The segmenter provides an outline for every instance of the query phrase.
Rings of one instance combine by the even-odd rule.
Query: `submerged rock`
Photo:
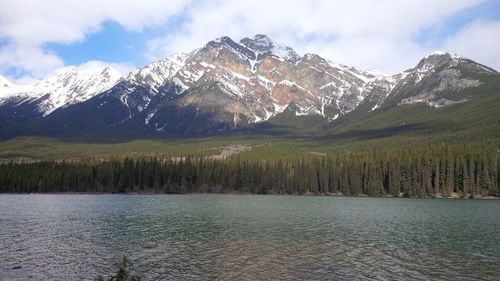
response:
[[[159,244],[154,242],[149,242],[145,244],[144,247],[145,248],[149,249],[156,248],[160,245]]]
[[[20,269],[23,267],[18,265],[16,267],[15,265],[12,269],[16,270],[14,269]]]

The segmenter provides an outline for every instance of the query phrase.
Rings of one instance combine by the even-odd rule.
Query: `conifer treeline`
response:
[[[310,193],[319,194],[340,193],[348,195],[391,196],[408,196],[429,197],[438,195],[449,196],[454,192],[464,196],[476,195],[499,196],[499,154],[495,147],[461,147],[449,148],[414,149],[391,151],[376,151],[353,153],[344,153],[322,157],[314,156],[293,161],[260,161],[242,160],[237,157],[226,160],[213,160],[205,158],[190,158],[170,160],[151,158],[130,159],[95,162],[66,162],[48,161],[32,163],[11,163],[0,165],[0,192],[99,192],[122,193],[127,192],[160,193],[235,192],[265,194],[299,194]]]

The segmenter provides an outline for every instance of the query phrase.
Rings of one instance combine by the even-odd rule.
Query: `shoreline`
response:
[[[346,195],[339,193],[315,194],[316,193],[296,194],[277,193],[267,194],[248,193],[236,192],[214,193],[201,193],[203,192],[195,193],[152,193],[144,192],[146,193],[134,192],[120,193],[98,192],[49,192],[45,193],[35,192],[29,193],[0,193],[0,196],[5,195],[188,195],[247,195],[270,196],[286,196],[309,197],[338,197],[361,198],[381,198],[404,199],[443,199],[466,200],[500,200],[500,196],[480,196],[476,195],[471,199],[470,195],[462,197],[454,195],[448,196],[422,197],[413,196],[409,197],[401,196],[397,197],[393,196],[370,196],[365,194],[351,195]]]

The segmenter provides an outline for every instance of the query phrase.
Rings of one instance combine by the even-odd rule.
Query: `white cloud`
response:
[[[434,50],[415,41],[415,37],[421,31],[441,24],[456,13],[481,4],[486,0],[380,0],[376,1],[370,0],[252,0],[145,0],[141,1],[125,0],[98,0],[78,1],[56,0],[0,0],[0,73],[10,69],[15,69],[31,77],[42,78],[64,66],[64,62],[56,55],[43,48],[46,43],[62,43],[69,44],[83,41],[90,34],[100,31],[104,22],[109,21],[116,22],[128,30],[138,32],[149,26],[161,26],[174,16],[184,13],[185,21],[176,24],[177,29],[163,37],[151,39],[148,43],[147,57],[152,60],[162,58],[176,52],[185,52],[201,46],[214,38],[227,35],[236,40],[259,33],[267,34],[276,40],[293,47],[301,54],[309,52],[319,54],[336,62],[392,73],[411,67],[423,56]],[[453,51],[498,68],[500,57],[498,53],[498,26],[492,23],[478,22],[460,31],[436,47]],[[130,67],[122,64],[116,67],[125,71]]]
[[[55,54],[48,52],[37,46],[17,44],[8,44],[0,48],[0,71],[6,69],[13,68],[19,71],[26,72],[33,76],[37,77],[44,76],[49,71],[63,66],[64,62]]]
[[[443,0],[423,1],[409,0],[405,1],[393,0],[364,1],[322,0],[304,0],[300,1],[280,0],[269,1],[265,0],[243,1],[202,0],[187,11],[188,20],[177,32],[149,41],[149,58],[160,58],[175,52],[190,50],[197,46],[201,46],[209,40],[224,35],[230,36],[235,40],[258,33],[266,34],[297,49],[300,53],[315,52],[337,62],[388,72],[396,72],[414,65],[422,56],[431,51],[417,44],[414,39],[418,32],[441,22],[456,13],[479,4],[483,0]]]
[[[490,21],[486,22],[482,21],[477,21],[467,26],[456,34],[444,42],[442,48],[465,56],[471,59],[490,67],[500,70],[500,21]]]
[[[72,43],[82,41],[90,34],[101,30],[103,22],[110,21],[116,22],[131,31],[140,31],[147,26],[164,24],[168,19],[177,14],[188,4],[190,0],[171,0],[167,2],[160,0],[145,0],[141,1],[125,0],[89,0],[83,1],[49,0],[42,1],[36,0],[18,0],[14,1],[0,0],[0,38],[5,42],[0,49],[0,72],[5,72],[8,68],[13,68],[21,72],[27,72],[30,76],[42,77],[62,66],[63,62],[57,55],[47,52],[43,46],[47,43]]]

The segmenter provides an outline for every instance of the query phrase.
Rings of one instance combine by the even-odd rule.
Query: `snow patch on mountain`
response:
[[[3,102],[9,101],[12,102],[16,100],[21,104],[25,102],[36,103],[38,108],[38,112],[45,116],[49,115],[56,109],[85,101],[104,91],[109,89],[114,86],[121,76],[119,72],[109,66],[97,68],[81,70],[76,67],[68,67],[61,70],[54,76],[30,85],[11,85],[7,94],[2,98]]]
[[[63,72],[56,76],[39,82],[33,86],[33,95],[42,101],[39,105],[40,112],[45,116],[51,113],[58,108],[85,101],[102,92],[112,87],[117,82],[120,77],[120,73],[110,67],[105,67],[96,69],[82,70],[75,68],[71,68],[70,70]]]
[[[134,84],[145,85],[149,86],[151,89],[156,90],[166,82],[173,78],[182,68],[186,64],[186,60],[189,58],[189,54],[179,53],[180,54],[175,54],[170,57],[148,65],[142,68],[135,69],[129,72],[123,79],[129,82]]]
[[[452,53],[439,50],[437,50],[425,56],[423,60],[428,59],[432,57],[439,56],[449,56],[453,59],[464,59],[463,57],[455,53]]]

